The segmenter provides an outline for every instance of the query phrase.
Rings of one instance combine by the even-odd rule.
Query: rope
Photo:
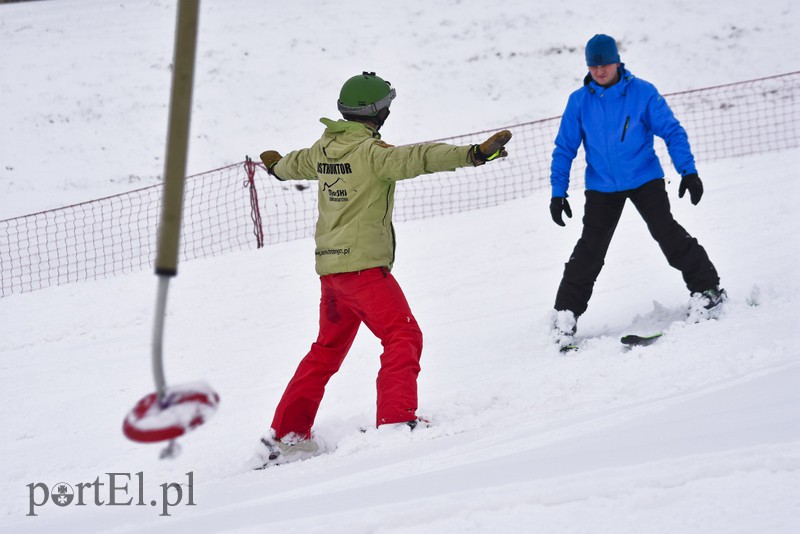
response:
[[[243,185],[249,188],[251,209],[251,219],[254,225],[253,232],[256,238],[257,248],[262,248],[264,245],[264,235],[261,215],[258,200],[258,195],[255,182],[256,165],[248,155],[244,163],[247,178]]]

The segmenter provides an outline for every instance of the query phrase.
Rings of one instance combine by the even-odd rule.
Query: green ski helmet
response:
[[[388,110],[392,100],[396,97],[396,90],[391,87],[390,83],[377,76],[372,72],[364,72],[360,75],[352,77],[345,82],[341,89],[338,104],[338,108],[344,117],[365,118],[376,118],[383,109]]]

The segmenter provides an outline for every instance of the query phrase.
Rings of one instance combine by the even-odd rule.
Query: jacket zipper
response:
[[[394,226],[390,220],[389,222],[389,230],[392,235],[392,257],[389,261],[389,265],[392,265],[394,262],[394,256],[397,251],[397,241],[394,234]],[[386,211],[383,212],[383,223],[385,227],[386,221],[389,216],[389,199],[392,195],[392,190],[394,187],[393,183],[386,192]]]
[[[390,261],[390,265],[394,263],[395,256],[396,252],[396,238],[392,222],[390,219],[389,224],[389,228],[391,233],[392,247],[392,256]],[[390,185],[390,186],[386,194],[386,206],[384,215],[383,220],[383,224],[386,225],[389,212],[389,201],[392,191],[394,187],[394,183]]]
[[[385,198],[385,210],[383,220],[383,225],[385,226],[387,222],[387,218],[389,213],[389,201],[394,184],[391,184],[387,190]]]
[[[629,115],[626,119],[624,127],[621,138],[621,142],[624,142],[625,137],[629,124],[630,120],[630,116]]]
[[[392,238],[392,252],[391,261],[390,265],[394,263],[396,252],[396,238],[394,228],[392,223],[390,223],[391,234]]]

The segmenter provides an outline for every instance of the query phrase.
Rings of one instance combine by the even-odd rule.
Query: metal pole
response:
[[[163,335],[169,279],[177,273],[183,199],[189,132],[199,9],[199,0],[179,0],[175,42],[170,106],[161,215],[158,236],[158,247],[155,272],[159,278],[153,345],[153,370],[158,396],[162,400],[166,387],[162,357]]]

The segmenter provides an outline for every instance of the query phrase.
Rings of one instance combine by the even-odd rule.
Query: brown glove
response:
[[[272,168],[283,158],[277,151],[272,150],[268,150],[260,153],[260,158],[267,170],[270,175],[276,176]]]
[[[508,156],[505,146],[512,137],[512,133],[507,130],[503,130],[494,134],[488,139],[479,145],[473,145],[470,151],[470,158],[474,166],[478,166],[482,165],[488,161],[491,161],[497,158]]]

